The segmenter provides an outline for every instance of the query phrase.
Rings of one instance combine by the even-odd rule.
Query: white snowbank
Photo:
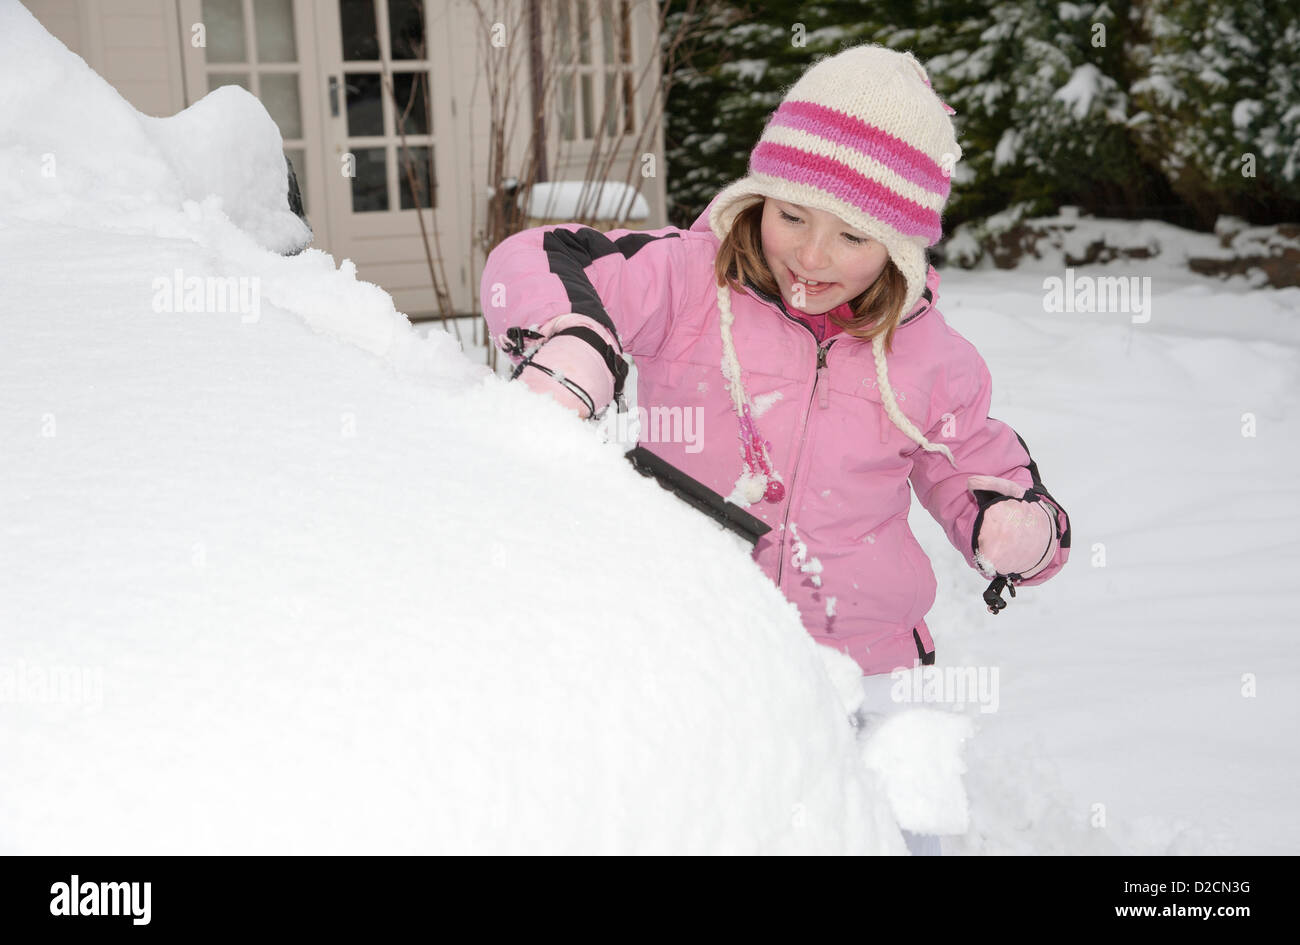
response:
[[[5,529],[0,595],[8,689],[0,677],[0,850],[11,853],[308,852],[904,852],[900,834],[863,763],[848,719],[857,667],[808,638],[795,611],[726,534],[647,479],[558,407],[495,379],[458,388],[400,374],[335,335],[306,332],[298,318],[269,300],[256,324],[232,314],[156,313],[148,306],[154,266],[203,271],[206,250],[190,242],[31,226],[0,230],[0,252],[24,264],[3,295],[7,364],[0,433],[9,450],[0,478],[0,517]],[[100,682],[72,692],[58,682],[71,670]]]
[[[167,118],[141,117],[148,132],[178,178],[184,199],[201,201],[213,195],[220,199],[220,207],[235,225],[262,246],[280,253],[297,252],[311,240],[311,230],[288,206],[288,175],[280,131],[260,101],[243,87],[230,85],[219,87],[177,115]]]
[[[0,141],[0,325],[4,333],[0,484],[0,853],[539,852],[905,853],[902,837],[848,720],[861,697],[854,663],[811,642],[795,610],[729,536],[649,480],[560,408],[470,362],[447,333],[419,337],[381,291],[319,251],[280,257],[267,243],[273,217],[233,214],[231,194],[203,196],[170,163],[189,142],[218,139],[243,100],[231,93],[159,124],[144,122],[15,5],[0,6],[0,121],[19,132]],[[216,307],[202,290],[231,279],[238,305]],[[220,188],[252,187],[251,178],[218,162]],[[40,155],[56,153],[56,177],[38,175]]]

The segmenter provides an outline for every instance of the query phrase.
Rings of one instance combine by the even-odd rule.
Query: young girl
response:
[[[690,229],[602,232],[572,224],[529,229],[505,239],[488,257],[480,284],[484,313],[499,346],[512,356],[518,378],[587,418],[622,396],[627,354],[638,364],[638,403],[648,411],[694,411],[700,434],[691,443],[643,440],[649,449],[773,526],[753,551],[757,562],[798,609],[812,638],[850,655],[868,678],[935,661],[935,647],[924,617],[935,600],[936,582],[928,560],[906,524],[912,488],[972,568],[994,580],[984,599],[996,613],[1001,587],[1039,585],[1059,571],[1070,554],[1069,518],[1044,487],[1024,439],[988,414],[992,380],[981,356],[935,309],[939,276],[927,262],[925,249],[939,240],[952,167],[961,155],[947,107],[931,90],[927,74],[912,55],[865,44],[816,62],[788,91],[751,154],[748,175],[723,189]]]

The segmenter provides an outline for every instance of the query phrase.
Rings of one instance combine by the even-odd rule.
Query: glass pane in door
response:
[[[254,19],[256,30],[256,43],[259,62],[295,62],[297,58],[292,0],[254,0]]]
[[[387,187],[386,147],[354,149],[353,153],[355,175],[351,181],[352,208],[354,212],[385,211],[390,210]]]
[[[392,76],[395,100],[394,107],[396,131],[404,130],[407,135],[430,133],[429,109],[426,94],[425,73],[396,73]]]
[[[206,59],[208,63],[247,62],[242,0],[203,0],[201,10],[206,36]]]
[[[388,7],[390,30],[391,58],[395,60],[427,58],[427,46],[424,21],[424,5],[422,0],[389,0]]]
[[[262,74],[260,78],[261,93],[260,97],[267,110],[278,126],[282,137],[286,139],[302,138],[301,108],[298,83],[299,79],[297,72],[287,74]]]
[[[340,26],[342,36],[343,58],[347,60],[374,60],[379,58],[379,49],[374,6],[373,0],[339,0]]]
[[[562,136],[564,140],[573,140],[575,132],[574,123],[574,90],[575,76],[570,74],[559,78],[560,91],[559,110],[559,123]]]
[[[384,132],[381,75],[374,73],[347,73],[345,77],[347,116],[347,132],[350,137],[375,136],[382,136]]]
[[[437,183],[431,172],[433,152],[429,146],[413,146],[404,150],[399,145],[397,152],[399,163],[398,167],[401,196],[401,209],[407,209],[437,207],[436,192]],[[411,185],[413,179],[416,189],[416,195],[412,194]]]

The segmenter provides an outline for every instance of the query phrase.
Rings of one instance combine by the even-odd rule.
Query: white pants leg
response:
[[[895,702],[891,697],[891,691],[894,681],[888,673],[862,677],[864,700],[855,720],[861,734],[867,732],[875,722],[895,711],[907,707],[909,703]],[[942,856],[941,838],[936,835],[915,833],[906,830],[901,831],[910,853],[915,856]]]
[[[942,856],[941,839],[938,835],[914,833],[906,830],[901,830],[903,837],[911,854],[915,856]]]

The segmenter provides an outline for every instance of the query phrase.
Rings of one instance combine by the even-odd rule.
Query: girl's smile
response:
[[[808,314],[822,314],[866,291],[885,268],[889,255],[883,244],[849,227],[833,214],[770,198],[765,199],[761,227],[762,244],[766,260],[787,305]],[[821,284],[812,287],[800,279],[810,279]]]
[[[835,287],[838,283],[822,280],[815,280],[819,283],[815,287],[805,282],[805,278],[799,271],[787,269],[787,276],[783,283],[789,286],[792,295],[796,290],[796,285],[801,285],[805,294],[809,297],[819,294]]]

